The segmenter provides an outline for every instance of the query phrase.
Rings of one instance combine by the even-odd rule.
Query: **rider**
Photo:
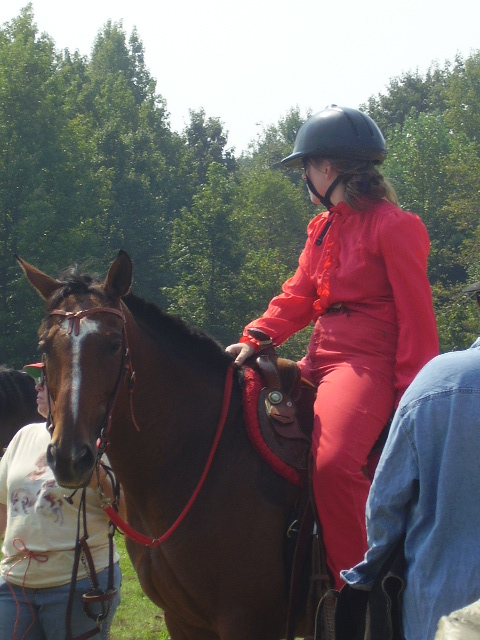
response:
[[[385,141],[377,125],[369,116],[355,109],[331,105],[309,118],[299,130],[292,154],[282,160],[284,167],[301,167],[312,202],[326,208],[308,224],[307,238],[296,273],[284,283],[281,294],[273,298],[263,316],[247,325],[239,342],[226,348],[238,366],[256,352],[270,344],[277,346],[313,321],[314,327],[306,355],[299,363],[302,375],[318,386],[314,410],[314,425],[312,439],[314,495],[322,528],[328,563],[336,587],[341,588],[340,570],[352,566],[361,560],[367,548],[365,525],[365,505],[371,480],[366,471],[367,456],[392,414],[406,388],[423,365],[438,353],[438,338],[430,288],[426,271],[430,243],[425,226],[417,215],[399,209],[394,191],[378,169],[386,155]]]

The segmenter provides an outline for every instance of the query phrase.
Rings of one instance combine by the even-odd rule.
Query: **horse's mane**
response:
[[[135,318],[149,334],[153,338],[164,346],[173,345],[177,354],[200,359],[207,363],[224,368],[233,362],[231,358],[217,341],[207,333],[183,320],[178,316],[166,313],[157,306],[131,292],[122,298],[125,304]],[[82,274],[77,267],[69,267],[58,280],[62,285],[47,302],[47,312],[56,308],[60,301],[71,295],[87,295],[92,293],[104,298],[111,303],[102,288],[102,283],[96,275]]]
[[[163,344],[173,344],[176,353],[180,353],[209,362],[215,365],[225,367],[231,364],[232,360],[221,345],[209,334],[183,320],[178,316],[166,313],[157,306],[130,292],[122,299],[137,322],[139,322],[150,335]]]
[[[27,424],[43,420],[37,411],[35,384],[34,379],[22,372],[3,366],[0,367],[0,447],[6,447],[11,439],[19,429]]]

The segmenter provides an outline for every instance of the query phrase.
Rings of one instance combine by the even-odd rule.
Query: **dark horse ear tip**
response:
[[[13,253],[14,258],[23,271],[25,272],[26,268],[26,266],[30,266],[27,262],[16,253]]]
[[[128,258],[131,262],[131,260],[129,255],[125,250],[121,249],[118,251],[117,258],[124,257]]]
[[[121,249],[118,253],[117,257],[111,265],[104,283],[105,290],[114,298],[121,298],[129,292],[132,282],[132,262],[127,252]]]

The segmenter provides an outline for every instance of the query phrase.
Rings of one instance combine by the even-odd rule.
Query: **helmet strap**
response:
[[[306,175],[306,182],[309,189],[320,201],[329,211],[332,205],[330,197],[336,187],[340,182],[344,174],[339,174],[335,179],[330,185],[327,190],[324,196],[321,196],[316,189],[308,175]]]

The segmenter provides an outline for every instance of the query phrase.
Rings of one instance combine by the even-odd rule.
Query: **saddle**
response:
[[[296,362],[278,357],[272,347],[262,351],[250,365],[261,377],[260,389],[257,402],[258,425],[263,441],[273,455],[298,474],[298,484],[304,488],[302,506],[291,577],[288,620],[285,638],[291,640],[295,637],[295,618],[301,605],[302,573],[308,571],[310,586],[307,598],[305,640],[363,640],[367,638],[383,638],[393,640],[399,638],[399,606],[395,606],[402,590],[389,572],[387,578],[370,598],[367,617],[365,613],[366,601],[356,602],[353,608],[357,613],[357,628],[345,629],[345,620],[352,617],[352,604],[344,600],[351,589],[343,588],[339,599],[339,593],[331,588],[318,516],[311,490],[311,439],[313,427],[313,406],[316,395],[316,387],[301,377],[300,371]],[[367,477],[372,477],[390,425],[389,421],[369,455],[364,472]],[[365,597],[359,591],[358,600]],[[345,617],[344,612],[349,609],[351,613]],[[308,555],[312,559],[308,569]],[[341,602],[337,607],[337,597]]]
[[[262,377],[264,385],[259,393],[257,409],[260,429],[263,439],[273,454],[285,463],[301,472],[307,471],[311,444],[311,437],[313,425],[313,404],[316,393],[316,387],[302,378],[297,364],[293,361],[277,357],[273,350],[270,354],[263,353],[256,358],[256,367]]]
[[[313,423],[313,405],[316,395],[316,387],[301,377],[300,371],[296,362],[278,357],[272,348],[262,352],[249,366],[255,370],[260,378],[256,411],[260,435],[269,452],[285,466],[279,468],[267,454],[264,447],[256,447],[264,458],[276,471],[302,488],[287,536],[293,544],[293,552],[289,569],[289,601],[285,636],[286,640],[293,640],[300,611],[305,611],[304,640],[333,640],[335,598],[330,587],[331,579],[326,565],[325,552],[311,487],[312,458],[310,454]],[[293,478],[285,469],[295,471]]]

